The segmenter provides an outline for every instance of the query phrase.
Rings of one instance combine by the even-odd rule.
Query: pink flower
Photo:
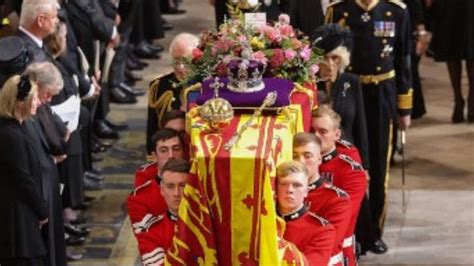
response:
[[[261,62],[266,64],[268,59],[267,59],[265,55],[262,51],[258,51],[254,53],[253,53],[251,57],[251,59]]]
[[[310,75],[314,76],[319,72],[319,68],[318,64],[314,64],[310,66]]]
[[[285,25],[286,23],[286,25],[290,24],[290,16],[286,14],[282,13],[284,14],[279,15],[278,20],[280,24]]]
[[[308,45],[305,45],[301,51],[300,50],[299,55],[304,61],[308,61],[311,55],[311,50]]]
[[[285,58],[288,60],[293,60],[295,57],[296,56],[296,52],[294,50],[290,49],[286,49],[284,52],[285,54]]]
[[[272,27],[267,27],[265,33],[268,39],[272,42],[277,42],[281,41],[281,36],[279,31]]]
[[[295,33],[294,35],[293,27],[290,25],[282,25],[278,28],[280,33],[280,34],[285,37],[294,37]]]
[[[270,64],[272,68],[277,68],[284,64],[285,60],[285,56],[283,50],[279,49],[275,49],[274,48],[272,57],[270,61]]]
[[[193,60],[198,60],[202,58],[203,56],[203,52],[198,48],[193,48],[192,52],[192,56]]]
[[[239,35],[238,37],[238,41],[241,42],[246,42],[248,40],[246,36],[244,35]]]

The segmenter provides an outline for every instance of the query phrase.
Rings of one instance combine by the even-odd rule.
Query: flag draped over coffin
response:
[[[167,265],[296,265],[301,263],[303,256],[292,244],[279,239],[278,232],[284,227],[284,223],[278,222],[274,204],[273,185],[276,167],[281,162],[292,159],[292,138],[294,134],[304,130],[300,106],[290,106],[285,108],[277,115],[261,116],[254,120],[241,136],[239,141],[228,151],[223,147],[227,142],[252,115],[244,114],[234,117],[230,124],[219,132],[210,132],[198,116],[186,118],[190,129],[193,166],[179,211],[179,219],[176,233],[166,259]]]

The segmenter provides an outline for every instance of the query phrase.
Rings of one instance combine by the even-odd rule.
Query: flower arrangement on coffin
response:
[[[199,46],[192,51],[192,58],[185,59],[189,70],[189,75],[181,82],[188,84],[201,81],[212,76],[227,77],[227,65],[232,59],[241,58],[249,58],[264,63],[267,67],[263,77],[277,77],[290,80],[298,84],[314,83],[318,69],[318,64],[321,58],[321,53],[312,49],[309,39],[290,25],[288,16],[284,14],[279,17],[279,21],[272,25],[268,24],[260,27],[246,25],[242,16],[238,16],[236,19],[228,20],[221,25],[218,31],[212,30],[201,33]]]

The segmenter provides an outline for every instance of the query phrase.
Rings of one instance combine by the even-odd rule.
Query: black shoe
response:
[[[132,60],[129,57],[126,61],[126,68],[130,69],[131,70],[143,70],[144,68],[144,66],[143,66],[137,62]]]
[[[134,81],[134,82],[143,80],[143,77],[140,75],[128,69],[125,69],[125,78],[130,81]]]
[[[171,24],[165,23],[163,25],[162,23],[163,30],[168,31],[173,30],[173,26],[169,25]]]
[[[103,175],[99,175],[89,171],[85,171],[84,174],[84,178],[88,178],[98,182],[103,181],[104,177]]]
[[[163,51],[164,51],[164,47],[158,44],[156,45],[154,45],[150,43],[145,43],[146,47],[150,49],[150,50],[154,52],[159,53]]]
[[[121,89],[117,87],[114,87],[110,89],[110,102],[114,103],[123,104],[135,104],[137,101],[134,96],[128,94],[122,91]]]
[[[107,125],[108,126],[114,130],[118,131],[122,131],[127,129],[130,127],[125,123],[116,123],[109,121],[111,120],[105,119],[104,121]]]
[[[83,237],[77,237],[66,233],[65,235],[65,239],[66,245],[70,246],[74,246],[81,245],[85,242],[85,238]]]
[[[186,10],[182,10],[177,8],[168,8],[168,9],[163,11],[163,14],[175,15],[182,14],[186,13]]]
[[[84,202],[91,202],[95,200],[97,198],[85,195],[84,198]]]
[[[76,219],[74,220],[69,221],[69,223],[74,224],[72,225],[77,225],[86,223],[87,222],[87,218],[81,215],[77,215]]]
[[[102,146],[104,146],[108,148],[112,147],[113,142],[109,141],[107,141],[98,137],[94,135],[92,135],[92,140],[96,142]],[[101,172],[102,170],[102,169],[92,167],[94,168],[90,171],[96,171]],[[106,124],[108,126],[107,120],[103,120]]]
[[[108,148],[106,146],[100,145],[100,144],[96,142],[92,142],[91,151],[94,153],[106,152]]]
[[[158,53],[151,51],[147,46],[143,45],[136,47],[134,51],[135,55],[139,58],[148,59],[160,59],[161,57]]]
[[[88,190],[93,191],[101,190],[103,189],[103,185],[102,182],[98,181],[96,181],[92,179],[85,177],[83,178],[84,190]]]
[[[383,254],[387,252],[388,251],[388,247],[387,246],[381,238],[380,238],[376,240],[370,250],[372,253],[377,254]]]
[[[135,97],[136,96],[141,96],[145,94],[145,91],[140,89],[132,88],[124,83],[121,83],[119,86],[120,89],[124,92]]]
[[[118,139],[119,137],[118,133],[107,125],[103,120],[96,120],[95,122],[95,126],[94,131],[97,136],[97,137],[101,138],[114,139]]]
[[[65,223],[64,226],[65,232],[71,235],[78,237],[84,237],[90,234],[90,229],[86,228],[81,228],[77,226],[70,224]]]
[[[452,116],[452,123],[457,124],[455,123],[460,123],[464,121],[464,108],[465,104],[464,100],[459,100],[461,101],[456,101],[455,104]]]

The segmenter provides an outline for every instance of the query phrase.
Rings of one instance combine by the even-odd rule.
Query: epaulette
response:
[[[148,186],[152,183],[152,180],[149,180],[147,181],[141,185],[136,187],[132,192],[132,193],[130,194],[135,196],[139,190],[141,190]]]
[[[350,157],[346,155],[342,154],[339,154],[339,158],[340,158],[344,161],[350,164],[352,170],[364,170],[362,166],[362,165],[355,161]]]
[[[353,144],[352,143],[348,141],[343,139],[340,139],[336,142],[347,148],[352,148],[353,146]]]
[[[396,5],[403,9],[406,9],[407,5],[406,7],[406,4],[399,0],[388,0],[388,2]]]
[[[322,217],[321,217],[314,213],[310,211],[309,210],[308,214],[319,221],[323,227],[324,226],[325,226],[329,224],[329,221],[328,221]]]
[[[166,76],[173,73],[173,70],[170,70],[165,72],[161,74],[160,74],[154,78],[152,80],[150,84],[158,80],[159,80],[165,76]]]
[[[349,195],[343,190],[331,184],[327,183],[325,183],[325,188],[332,190],[336,193],[339,198],[349,198]]]
[[[143,171],[150,167],[150,166],[154,166],[153,165],[157,163],[155,162],[148,162],[148,163],[141,165],[138,169],[139,171]]]

